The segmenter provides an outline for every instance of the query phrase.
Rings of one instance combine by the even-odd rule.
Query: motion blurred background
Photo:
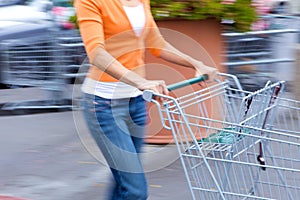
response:
[[[72,111],[77,112],[80,108],[80,94],[79,89],[83,78],[86,74],[89,65],[80,35],[76,25],[76,12],[73,6],[74,1],[66,0],[0,0],[0,200],[7,199],[3,196],[16,196],[38,200],[57,199],[62,200],[101,199],[105,196],[103,192],[110,182],[105,167],[99,167],[97,162],[83,147],[77,135],[78,131],[88,132],[86,128],[78,127],[74,124]],[[255,19],[246,31],[235,30],[234,25],[246,18],[238,17],[236,19],[224,18],[222,13],[218,13],[218,19],[221,23],[222,30],[217,37],[222,39],[222,52],[217,55],[223,61],[219,64],[223,71],[237,76],[245,90],[254,91],[264,86],[267,81],[287,80],[287,84],[285,96],[300,101],[300,0],[210,0],[206,2],[227,8],[234,5],[250,4],[255,11]],[[157,172],[148,174],[152,200],[185,199],[189,193],[179,161],[174,164]],[[163,18],[187,16],[191,19],[195,18],[197,8],[183,7],[192,0],[172,0],[173,4],[166,0],[151,0],[154,17],[158,20]],[[147,148],[159,148],[161,147],[148,145]],[[203,31],[194,27],[194,32]],[[210,6],[213,12],[215,6]],[[214,43],[214,38],[208,43]],[[211,17],[211,12],[206,14]]]

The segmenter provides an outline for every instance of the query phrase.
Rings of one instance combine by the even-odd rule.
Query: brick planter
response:
[[[206,65],[216,67],[222,72],[226,71],[221,65],[222,61],[223,43],[223,39],[221,35],[222,28],[219,22],[213,19],[206,20],[191,21],[183,20],[178,20],[174,21],[170,20],[157,22],[165,39],[171,43],[175,47],[193,57],[203,61]],[[146,55],[146,61],[148,64],[146,67],[147,78],[152,79],[164,79],[168,85],[185,79],[194,77],[194,70],[175,65],[156,58],[151,55]],[[173,138],[170,132],[163,129],[158,114],[157,110],[154,105],[149,105],[149,111],[150,115],[147,135],[146,139],[146,143],[167,144],[173,141]],[[179,96],[181,92],[192,92],[196,88],[189,87],[188,88],[177,90],[179,91],[175,93]],[[211,108],[207,109],[211,112]]]

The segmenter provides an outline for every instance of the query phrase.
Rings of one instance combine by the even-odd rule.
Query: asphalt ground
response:
[[[104,164],[100,162],[96,154],[98,150],[93,147],[87,149],[85,144],[81,141],[75,126],[72,112],[59,112],[57,113],[50,113],[0,117],[1,138],[0,143],[0,195],[19,197],[35,200],[62,200],[105,199],[110,186],[111,180],[110,172]],[[172,163],[159,169],[149,170],[146,174],[148,180],[150,200],[190,199],[189,192],[180,162],[176,159]],[[146,150],[160,149],[160,145],[145,145]],[[91,148],[93,148],[94,153],[91,153]]]
[[[22,198],[30,200],[105,200],[111,185],[111,175],[101,156],[102,155],[94,143],[90,136],[82,116],[81,110],[58,112],[54,109],[34,109],[28,112],[20,112],[20,108],[10,111],[0,110],[0,200],[18,200]],[[143,160],[149,188],[149,200],[176,200],[191,199],[190,193],[188,187],[180,161],[178,159],[177,152],[174,145],[165,146],[145,144],[144,152],[159,152],[144,156]],[[0,105],[2,106],[17,102],[19,105],[25,102],[30,102],[32,103],[42,101],[48,98],[49,92],[36,88],[20,88],[18,89],[0,90]]]

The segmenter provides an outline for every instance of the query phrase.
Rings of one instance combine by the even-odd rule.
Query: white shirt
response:
[[[141,95],[142,95],[142,91],[141,91],[134,87],[125,83],[121,82],[104,82],[96,81],[90,78],[85,78],[84,82],[81,89],[85,93],[92,94],[103,98],[110,99],[119,99],[124,98],[135,97]]]
[[[129,21],[130,21],[132,28],[136,34],[137,36],[141,36],[140,35],[145,25],[145,21],[146,19],[144,9],[144,7],[142,3],[141,3],[137,6],[132,7],[128,6],[123,6],[125,12],[127,16]]]

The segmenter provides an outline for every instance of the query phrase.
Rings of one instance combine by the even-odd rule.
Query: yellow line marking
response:
[[[89,164],[93,165],[97,164],[97,162],[83,161],[78,161],[79,164]]]
[[[161,185],[151,184],[150,183],[149,187],[158,188],[162,188],[162,186]]]
[[[105,187],[107,185],[103,183],[98,183],[94,185],[96,186],[94,187]]]

